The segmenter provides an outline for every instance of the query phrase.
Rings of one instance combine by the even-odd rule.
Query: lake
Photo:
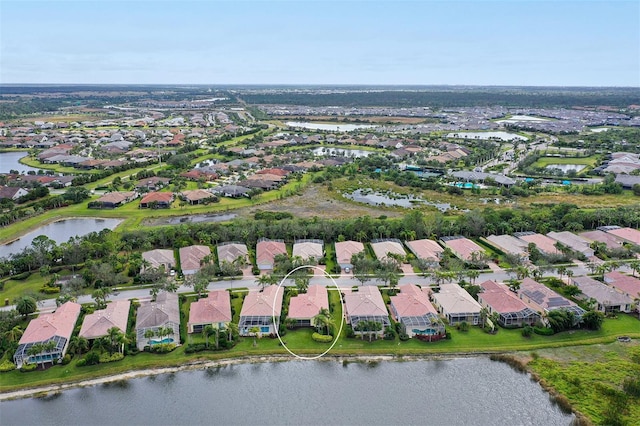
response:
[[[388,194],[375,191],[368,189],[358,189],[350,193],[345,193],[343,196],[354,201],[376,206],[394,206],[398,207],[411,208],[423,205],[428,205],[433,206],[442,212],[444,212],[452,208],[451,204],[447,203],[440,203],[432,202],[410,195],[405,195],[392,193]]]
[[[311,130],[320,130],[342,132],[347,132],[356,130],[369,129],[379,127],[374,125],[356,124],[330,124],[322,123],[300,122],[295,122],[291,121],[284,124],[288,125],[286,126],[303,128]]]
[[[8,173],[12,170],[17,170],[21,174],[25,174],[29,171],[37,171],[41,169],[39,169],[24,165],[19,162],[20,159],[28,155],[28,152],[24,151],[16,151],[12,152],[4,152],[0,153],[0,173]]]
[[[449,138],[474,139],[487,140],[492,138],[496,138],[505,141],[521,140],[524,141],[529,139],[527,138],[516,134],[500,131],[491,131],[487,132],[462,132],[450,133],[445,136]]]
[[[45,235],[59,244],[68,241],[70,237],[87,235],[92,232],[98,232],[107,228],[113,230],[124,220],[120,219],[84,218],[72,218],[50,223],[26,234],[15,241],[4,245],[0,245],[0,257],[7,257],[11,254],[20,252],[26,247],[30,246],[34,238],[40,235]]]
[[[376,154],[376,152],[372,151],[353,149],[332,148],[324,147],[319,147],[312,150],[313,154],[317,156],[339,156],[360,158],[363,157],[368,157],[369,155]]]
[[[405,425],[420,424],[443,425],[569,425],[575,416],[561,411],[550,399],[546,392],[526,374],[518,373],[505,364],[478,357],[445,360],[361,363],[344,363],[336,361],[293,361],[274,363],[242,364],[147,377],[84,388],[68,390],[51,397],[0,402],[3,425],[110,425],[133,424],[166,425],[172,424],[269,425]]]

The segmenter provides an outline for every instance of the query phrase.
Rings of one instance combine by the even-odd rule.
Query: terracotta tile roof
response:
[[[374,286],[361,286],[357,292],[346,294],[344,297],[345,306],[349,316],[387,316],[388,314],[384,301],[378,287]]]
[[[521,300],[506,286],[490,280],[480,284],[483,290],[478,296],[481,303],[484,301],[485,304],[490,306],[495,311],[502,314],[523,311],[529,307]]]
[[[105,309],[96,311],[92,314],[86,315],[83,321],[79,336],[89,339],[94,339],[107,335],[110,328],[115,327],[126,333],[129,312],[131,303],[128,299],[110,302]]]
[[[284,290],[275,285],[272,285],[265,288],[262,292],[254,291],[250,291],[245,298],[243,304],[241,312],[241,317],[252,316],[267,316],[271,317],[274,313],[274,303],[275,305],[275,315],[277,319],[281,313]]]
[[[173,250],[163,249],[157,249],[141,253],[142,257],[150,263],[152,267],[157,268],[163,265],[168,265],[172,268],[176,266],[176,264]]]
[[[278,241],[264,240],[257,243],[256,250],[256,262],[258,265],[263,264],[273,264],[274,259],[276,255],[281,254],[287,254],[286,246],[284,242]]]
[[[625,228],[621,228],[609,230],[607,232],[637,245],[640,245],[640,231],[632,228],[627,227]]]
[[[440,305],[447,314],[468,313],[479,313],[481,309],[480,304],[465,290],[457,284],[444,284],[440,286],[440,292],[432,294],[437,304]]]
[[[402,256],[406,256],[406,253],[400,242],[394,241],[381,241],[377,242],[372,242],[371,245],[376,256],[380,261],[386,258],[388,253],[397,254]]]
[[[146,204],[154,202],[159,202],[168,203],[173,200],[173,193],[169,192],[151,192],[143,197],[140,203],[142,204]]]
[[[229,292],[224,290],[217,290],[209,293],[207,298],[203,298],[191,304],[188,324],[204,324],[226,322],[232,321],[230,298]]]
[[[67,302],[57,308],[53,313],[42,314],[37,318],[32,320],[27,327],[20,340],[19,344],[33,343],[46,341],[55,336],[59,336],[70,339],[81,310],[81,305],[73,302]]]
[[[290,299],[290,304],[288,313],[288,317],[296,319],[307,319],[312,318],[318,314],[322,308],[329,310],[328,297],[328,293],[326,287],[319,285],[311,285],[308,289],[307,293],[295,296]]]
[[[344,241],[342,242],[335,242],[335,248],[336,256],[338,264],[350,264],[352,256],[364,250],[364,246],[361,242],[353,241]]]
[[[406,243],[416,257],[423,259],[429,259],[438,260],[440,255],[443,251],[443,249],[436,241],[428,239],[420,239],[422,240],[407,241]]]
[[[179,253],[181,268],[184,271],[199,270],[201,266],[200,262],[208,255],[212,253],[208,246],[200,245],[191,245],[193,246],[184,247],[179,249]]]
[[[471,240],[466,238],[458,238],[445,241],[444,240],[444,244],[448,247],[458,256],[463,260],[471,260],[473,252],[478,252],[483,253],[484,251],[480,246]]]
[[[111,192],[104,195],[97,200],[97,202],[106,203],[111,203],[116,204],[124,202],[130,199],[135,196],[136,192]]]
[[[614,287],[625,294],[633,298],[640,297],[640,279],[627,275],[623,274],[618,271],[613,271],[605,274],[604,279],[606,283]]]
[[[293,256],[298,256],[304,259],[311,259],[309,258],[320,259],[323,254],[323,243],[304,241],[306,242],[295,242],[293,246],[292,253]]]
[[[405,317],[418,317],[426,315],[430,313],[437,316],[437,312],[429,300],[428,295],[415,285],[413,284],[406,284],[399,286],[400,293],[390,298],[391,302],[400,318]]]
[[[164,292],[158,295],[155,302],[149,301],[143,301],[137,311],[137,316],[136,329],[151,328],[165,325],[170,322],[180,325],[180,316],[178,295],[174,293]]]
[[[242,258],[248,259],[248,250],[245,244],[239,243],[229,243],[225,244],[220,244],[217,246],[218,258],[219,262],[225,261],[232,262],[239,257],[244,257]]]

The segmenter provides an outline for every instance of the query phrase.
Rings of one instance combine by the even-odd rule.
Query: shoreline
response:
[[[33,397],[45,397],[67,390],[86,387],[132,379],[179,372],[242,364],[246,364],[293,361],[300,362],[308,361],[289,356],[275,355],[258,355],[216,360],[197,360],[178,366],[149,368],[108,375],[91,379],[28,388],[0,393],[0,402]],[[371,363],[383,361],[407,361],[430,360],[442,360],[460,358],[471,358],[491,355],[491,353],[477,352],[475,353],[450,353],[402,356],[390,355],[332,355],[312,361],[329,362],[364,362]]]
[[[115,219],[121,221],[112,231],[118,228],[122,223],[126,221],[126,218],[112,217],[102,217],[82,216],[78,216],[74,215],[72,216],[56,216],[49,219],[45,219],[41,222],[36,225],[37,226],[30,227],[14,236],[8,240],[4,241],[0,241],[0,245],[8,245],[18,241],[29,233],[34,231],[41,227],[54,223],[67,220],[74,220],[78,219],[81,220],[86,219],[109,220]],[[8,226],[14,225],[13,223]]]

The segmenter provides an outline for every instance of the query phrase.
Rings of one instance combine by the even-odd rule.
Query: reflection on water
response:
[[[351,200],[375,206],[394,206],[398,207],[411,208],[422,205],[428,205],[433,206],[442,212],[446,211],[453,208],[450,203],[437,203],[428,201],[412,195],[405,195],[393,193],[385,193],[374,191],[370,189],[358,189],[350,193],[343,194],[343,196]]]

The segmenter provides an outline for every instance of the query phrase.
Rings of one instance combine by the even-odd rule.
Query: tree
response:
[[[111,355],[114,351],[119,345],[120,338],[123,333],[122,332],[119,328],[115,327],[111,327],[111,328],[107,330],[107,336],[109,343],[109,354]]]
[[[207,349],[209,346],[209,337],[214,334],[214,327],[211,325],[207,325],[203,328],[202,333],[202,334],[205,339],[205,345]]]
[[[69,343],[69,351],[76,355],[80,355],[88,350],[89,346],[89,342],[86,338],[79,336],[72,336]]]
[[[521,283],[522,282],[516,279],[510,279],[505,281],[507,284],[507,285],[511,291],[516,292],[519,290]]]
[[[256,347],[257,345],[257,340],[255,339],[260,339],[262,336],[261,332],[259,327],[255,326],[249,329],[249,331],[253,336],[253,346]]]
[[[590,330],[599,330],[601,327],[604,320],[604,315],[600,312],[591,310],[585,313],[582,318],[582,323],[584,327]]]
[[[152,329],[146,329],[144,333],[144,338],[147,339],[147,343],[150,347],[151,343],[151,339],[156,335],[156,332]]]
[[[24,332],[20,326],[18,325],[17,325],[12,328],[4,333],[4,336],[7,341],[11,343],[16,342],[18,342],[22,336]]]
[[[30,357],[34,357],[36,359],[36,363],[39,367],[40,362],[42,359],[41,355],[44,350],[44,344],[42,343],[36,343],[31,346],[27,351],[27,355]]]
[[[277,280],[277,279],[274,275],[270,274],[263,274],[256,279],[256,282],[261,286],[261,290],[264,290],[265,286],[272,285],[276,284]]]
[[[364,251],[358,253],[353,255],[351,259],[351,263],[353,266],[353,274],[355,278],[363,284],[367,281],[371,280],[376,271],[378,265],[377,261],[369,258]]]
[[[322,308],[319,312],[313,319],[315,326],[319,333],[322,333],[325,329],[327,335],[331,335],[331,328],[335,325],[332,319],[330,312],[326,308]]]
[[[92,293],[92,297],[94,300],[96,305],[96,309],[102,309],[106,308],[106,302],[110,292],[108,288],[99,288]]]
[[[36,311],[37,307],[37,302],[33,297],[27,296],[22,296],[14,300],[16,306],[16,310],[26,319],[27,316]]]

